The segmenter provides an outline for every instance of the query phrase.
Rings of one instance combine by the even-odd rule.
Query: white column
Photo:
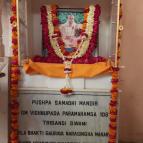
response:
[[[1,24],[1,28],[2,34],[1,32],[2,38],[2,48],[1,48],[3,55],[1,56],[5,56],[7,57],[11,56],[11,29],[10,18],[11,14],[10,1],[6,0],[0,0],[1,6],[1,19],[0,21],[2,21]]]

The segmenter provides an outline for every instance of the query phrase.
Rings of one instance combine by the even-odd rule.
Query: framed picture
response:
[[[82,8],[77,9],[76,7],[76,9],[72,8],[59,8],[58,11],[58,17],[60,25],[59,26],[62,36],[62,38],[65,44],[65,50],[68,52],[73,52],[76,48],[78,44],[78,41],[81,39],[82,25],[84,21],[84,12]],[[95,50],[93,54],[96,56],[98,56],[98,45],[97,43],[97,48],[95,48]],[[48,50],[43,46],[43,52],[42,50],[43,56],[46,56],[47,51],[44,50]]]

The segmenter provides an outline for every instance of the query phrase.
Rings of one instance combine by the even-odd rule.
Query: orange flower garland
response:
[[[111,99],[109,107],[109,116],[110,120],[109,129],[109,138],[108,143],[116,143],[117,141],[117,121],[118,115],[117,117],[118,113],[118,94],[119,78],[119,70],[120,54],[120,44],[121,34],[121,30],[119,29],[118,37],[118,41],[117,56],[117,67],[112,67],[112,84],[111,95]],[[120,5],[120,10],[119,21],[121,20],[122,16],[122,5]]]
[[[12,0],[11,3],[11,5],[12,15],[10,19],[12,28],[12,50],[11,67],[10,82],[10,129],[9,142],[12,143],[18,143],[18,130],[19,126],[18,122],[19,112],[18,93],[18,85],[19,75],[18,60],[18,42],[17,25],[17,21],[16,0]]]
[[[113,69],[112,74],[112,84],[111,95],[111,99],[109,107],[109,118],[110,122],[109,127],[109,143],[116,143],[117,129],[117,109],[118,91],[119,71],[118,72],[119,68],[114,68],[113,66],[112,71]]]

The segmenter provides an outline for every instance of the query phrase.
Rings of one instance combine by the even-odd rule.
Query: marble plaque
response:
[[[20,124],[19,134],[20,138],[20,143],[108,143],[108,129],[109,123],[108,112],[110,97],[109,95],[95,95],[90,94],[80,95],[80,94],[67,97],[61,95],[55,94],[25,93],[27,94],[21,93],[20,96],[20,116],[19,120]]]

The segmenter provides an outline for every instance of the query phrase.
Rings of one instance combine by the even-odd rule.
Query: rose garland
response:
[[[119,80],[119,69],[120,53],[120,46],[121,42],[120,44],[121,38],[121,32],[123,29],[122,27],[120,31],[120,29],[119,27],[118,40],[117,56],[117,63],[116,67],[112,67],[112,79],[111,83],[112,81],[111,97],[109,108],[109,117],[110,121],[109,128],[109,138],[108,143],[116,143],[117,139],[117,123],[118,107],[118,94],[119,90],[118,92]],[[119,24],[122,17],[122,5],[120,5],[120,9],[119,22]]]
[[[10,19],[12,28],[12,51],[11,66],[10,83],[10,134],[9,139],[10,143],[18,143],[18,129],[19,125],[18,124],[19,110],[18,93],[18,82],[20,71],[19,73],[18,62],[18,42],[17,25],[17,17],[16,12],[17,14],[16,7],[16,0],[12,0],[11,3],[11,5],[12,15]]]

